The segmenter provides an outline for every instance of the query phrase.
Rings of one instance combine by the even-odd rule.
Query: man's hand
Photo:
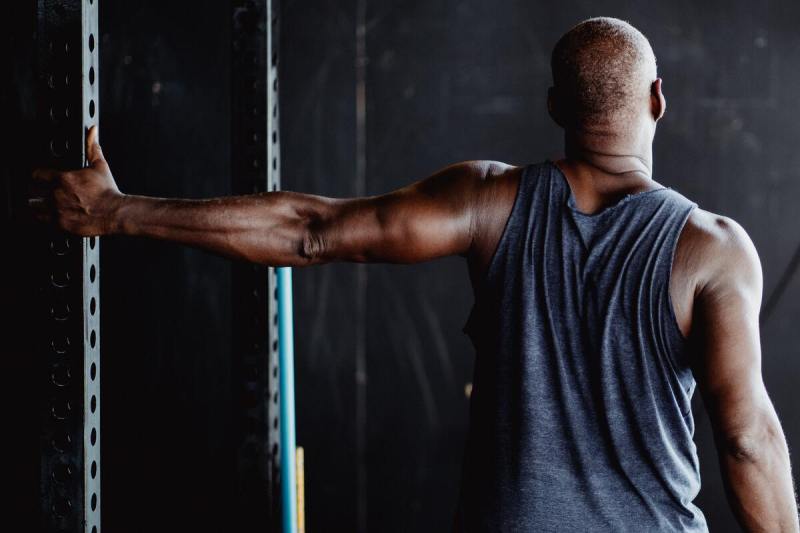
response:
[[[55,222],[62,230],[81,236],[98,236],[110,234],[116,230],[115,214],[125,196],[119,190],[97,140],[97,128],[93,126],[87,136],[87,155],[88,167],[79,170],[61,171],[50,169],[36,169],[33,173],[34,184],[43,192],[41,197],[30,198],[28,202],[35,218],[43,222]]]

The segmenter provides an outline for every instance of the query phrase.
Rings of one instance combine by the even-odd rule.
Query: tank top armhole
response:
[[[473,329],[478,318],[479,310],[483,296],[495,270],[500,257],[503,253],[503,249],[508,245],[508,241],[516,219],[520,216],[521,205],[526,194],[525,188],[529,187],[530,173],[543,165],[527,164],[521,173],[513,204],[503,230],[491,257],[486,269],[480,277],[475,291],[476,297],[462,331],[472,338]]]
[[[504,227],[499,239],[490,259],[486,269],[481,276],[479,282],[479,289],[483,290],[496,269],[499,258],[502,254],[503,248],[507,246],[509,238],[515,219],[519,217],[523,197],[526,196],[523,188],[527,186],[530,178],[529,174],[540,165],[530,164],[523,169],[521,174],[515,195],[514,203],[508,217],[504,223]]]
[[[671,282],[672,274],[678,243],[688,220],[692,212],[698,206],[693,202],[684,213],[674,240],[671,244],[669,265],[667,265],[666,280],[666,297],[670,326],[672,330],[672,334],[679,346],[683,346],[688,340],[684,335],[678,322],[671,293]]]

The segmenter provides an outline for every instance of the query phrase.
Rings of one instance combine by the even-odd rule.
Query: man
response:
[[[477,350],[471,417],[456,529],[473,531],[707,531],[704,514],[692,503],[701,486],[691,407],[696,378],[710,415],[730,504],[744,529],[751,531],[800,531],[786,440],[761,378],[758,320],[762,287],[760,263],[752,241],[735,221],[708,212],[652,178],[652,140],[666,106],[652,48],[644,36],[625,22],[607,17],[584,21],[562,37],[551,55],[554,84],[548,95],[549,114],[565,131],[566,158],[522,167],[480,160],[454,164],[419,182],[381,196],[338,200],[287,191],[207,200],[162,199],[120,194],[92,130],[88,139],[88,168],[71,172],[36,170],[34,178],[50,187],[51,211],[37,207],[39,219],[54,219],[62,229],[84,236],[119,234],[147,236],[200,247],[222,255],[268,265],[306,266],[336,261],[411,263],[457,254],[467,259],[476,301],[465,329]]]

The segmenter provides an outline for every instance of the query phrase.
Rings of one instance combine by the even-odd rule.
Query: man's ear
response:
[[[560,127],[564,127],[563,123],[563,119],[560,108],[560,103],[558,99],[558,94],[555,87],[549,87],[548,90],[547,104],[548,112],[551,117]]]
[[[651,85],[651,112],[655,121],[659,120],[663,117],[666,110],[666,100],[662,91],[662,78],[657,78]]]

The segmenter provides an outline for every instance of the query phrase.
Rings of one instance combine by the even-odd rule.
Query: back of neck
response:
[[[565,144],[566,158],[572,162],[581,166],[586,165],[605,175],[643,179],[652,179],[652,141],[645,139],[628,139],[612,134],[593,132],[582,132],[578,134],[574,133],[565,135]]]

